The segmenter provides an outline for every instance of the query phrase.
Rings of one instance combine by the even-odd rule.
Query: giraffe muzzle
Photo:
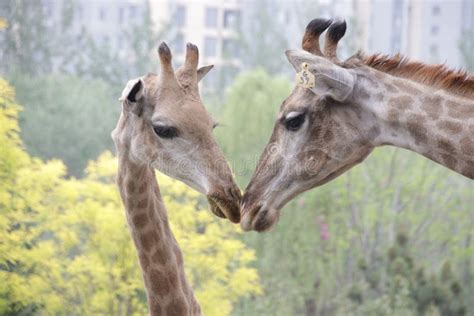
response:
[[[268,230],[274,226],[277,222],[279,218],[280,211],[274,208],[265,207],[260,205],[247,209],[244,208],[242,211],[241,228],[245,231],[249,231],[254,230],[258,232],[263,232]]]
[[[223,218],[228,218],[231,222],[236,223],[240,223],[240,206],[241,194],[239,189],[235,186],[236,187],[231,187],[220,190],[216,190],[208,195],[208,199],[212,212],[217,216]]]

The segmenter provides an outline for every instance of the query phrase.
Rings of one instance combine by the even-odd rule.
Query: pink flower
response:
[[[327,223],[325,222],[323,217],[321,217],[319,218],[319,222],[320,236],[321,240],[325,241],[329,240],[330,236],[329,227]]]

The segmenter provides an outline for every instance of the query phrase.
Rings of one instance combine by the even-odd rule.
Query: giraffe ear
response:
[[[209,66],[204,66],[199,68],[197,71],[197,80],[198,82],[202,80],[201,79],[205,77],[210,70],[215,66],[213,65],[207,65]]]
[[[308,69],[314,76],[314,87],[308,88],[316,94],[324,96],[328,96],[337,101],[341,102],[346,100],[351,94],[354,88],[355,78],[353,74],[348,70],[322,57],[316,56],[305,51],[297,50],[289,50],[285,52],[288,59],[297,72],[301,72],[303,64],[307,64]]]
[[[143,80],[140,78],[135,78],[137,79],[130,80],[122,92],[121,96],[118,100],[123,102],[123,109],[127,111],[131,111],[140,116],[143,108],[142,100],[145,94],[145,86]]]

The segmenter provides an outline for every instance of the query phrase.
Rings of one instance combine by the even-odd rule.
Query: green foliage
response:
[[[412,237],[410,242],[411,256],[407,257],[403,249],[392,249],[393,255],[396,259],[390,267],[391,271],[401,271],[402,276],[413,266],[425,266],[427,271],[440,266],[448,257],[462,282],[462,290],[456,300],[467,303],[467,312],[473,309],[468,295],[472,294],[474,269],[472,258],[474,251],[471,242],[473,221],[470,206],[474,201],[472,184],[466,179],[409,152],[387,148],[378,150],[362,164],[332,183],[305,193],[283,209],[278,225],[271,231],[264,234],[248,234],[244,236],[247,243],[257,251],[257,266],[266,296],[242,302],[234,315],[256,315],[261,314],[284,315],[308,312],[304,301],[313,300],[317,310],[314,315],[348,315],[351,309],[346,307],[347,294],[351,292],[354,298],[363,298],[363,303],[354,315],[417,315],[417,310],[407,295],[412,290],[404,278],[392,283],[393,304],[383,292],[388,273],[387,252],[395,237],[395,232],[402,226],[406,226]],[[321,223],[327,224],[330,234],[328,239],[321,238]],[[373,293],[368,299],[365,293]],[[361,278],[364,282],[359,284]]]
[[[2,31],[2,61],[0,68],[5,71],[11,71],[16,70],[33,74],[40,74],[51,70],[52,66],[51,58],[53,54],[53,50],[50,44],[46,39],[52,34],[51,29],[47,26],[45,7],[41,1],[16,0],[6,0],[0,2],[0,16],[6,19],[7,23],[6,29]]]
[[[158,61],[156,55],[151,55],[165,34],[172,39],[174,29],[168,24],[157,30],[151,19],[151,12],[148,1],[144,2],[143,16],[138,23],[129,23],[120,30],[124,35],[125,43],[129,48],[126,54],[118,52],[107,43],[94,41],[93,36],[85,31],[78,32],[72,27],[79,13],[78,8],[81,4],[67,1],[61,3],[59,15],[51,18],[46,5],[42,1],[5,0],[0,3],[0,17],[7,19],[1,25],[6,26],[1,35],[2,51],[2,56],[5,62],[0,65],[0,69],[6,74],[19,73],[30,76],[40,76],[55,73],[76,75],[88,79],[100,79],[114,86],[121,86],[130,79],[137,77],[155,69]]]
[[[279,4],[268,0],[257,0],[247,7],[248,13],[247,29],[243,30],[240,44],[243,48],[243,54],[247,66],[253,69],[261,67],[271,74],[281,73],[281,65],[286,59],[283,53],[289,46],[285,37],[285,30],[282,25],[277,20],[272,11],[273,7]]]
[[[66,170],[60,160],[45,162],[29,156],[24,150],[20,141],[17,120],[20,107],[15,103],[13,90],[5,81],[0,80],[0,280],[0,315],[52,314],[56,315],[146,315],[146,298],[134,248],[127,227],[122,206],[114,180],[117,167],[115,158],[107,152],[88,164],[84,179],[65,178]],[[237,228],[214,217],[198,195],[183,184],[164,176],[158,176],[164,201],[168,208],[171,225],[185,256],[186,270],[204,311],[207,315],[228,315],[236,301],[248,295],[256,295],[261,292],[256,271],[251,265],[255,258],[254,252],[246,248],[238,238]]]
[[[71,27],[77,16],[79,3],[64,1],[60,4],[61,13],[53,19],[49,19],[47,6],[40,1],[7,0],[0,2],[0,24],[3,62],[0,67],[16,88],[18,100],[26,109],[21,116],[22,137],[29,153],[44,159],[59,158],[66,164],[69,173],[81,177],[88,160],[93,159],[101,152],[112,147],[109,133],[113,129],[120,106],[116,101],[122,88],[128,80],[157,69],[158,59],[155,48],[166,33],[172,38],[173,28],[166,24],[158,31],[152,22],[148,2],[144,2],[143,18],[137,23],[123,26],[124,39],[131,48],[125,53],[116,51],[106,42],[94,42],[92,35],[85,32],[78,32]]]
[[[290,83],[283,77],[271,76],[261,68],[250,72],[241,74],[232,85],[227,96],[224,109],[218,119],[221,126],[216,131],[218,138],[227,158],[231,161],[235,169],[237,179],[242,186],[246,184],[271,132],[277,113],[277,105],[281,103],[286,95],[290,93]]]
[[[78,39],[79,41],[71,46],[84,51],[78,57],[73,58],[74,62],[68,62],[70,70],[64,69],[67,72],[91,80],[99,79],[107,83],[111,86],[121,89],[128,80],[144,75],[149,72],[157,72],[158,66],[158,56],[156,50],[160,42],[166,37],[168,42],[172,42],[175,37],[176,30],[171,22],[162,25],[158,28],[153,23],[151,16],[152,12],[149,1],[144,1],[143,5],[142,16],[138,23],[127,22],[120,31],[123,35],[124,42],[122,45],[129,48],[124,52],[115,50],[108,42],[93,41],[92,34],[86,34]]]
[[[40,78],[33,78],[25,76],[14,76],[13,81],[17,91],[22,91],[18,96],[19,101],[27,110],[20,115],[20,120],[23,140],[29,153],[45,159],[59,158],[67,165],[70,173],[77,176],[82,174],[89,158],[98,156],[103,150],[112,148],[110,132],[113,128],[121,106],[116,100],[119,93],[112,91],[108,85],[100,80],[88,80],[62,75],[51,75]]]
[[[416,268],[406,233],[398,233],[394,244],[389,250],[384,265],[367,268],[365,264],[362,268],[365,279],[361,283],[371,283],[370,275],[381,269],[385,269],[384,273],[385,279],[383,283],[379,282],[376,286],[365,287],[366,291],[356,290],[361,286],[354,285],[347,294],[351,302],[349,309],[351,314],[360,315],[375,314],[381,310],[387,310],[389,315],[428,315],[434,312],[447,316],[466,315],[466,306],[463,301],[461,284],[456,280],[449,261],[444,263],[439,277],[435,275],[427,278],[423,268]],[[379,301],[376,305],[372,302],[374,298]]]

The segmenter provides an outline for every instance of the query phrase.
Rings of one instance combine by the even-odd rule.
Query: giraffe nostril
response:
[[[233,197],[232,188],[230,187],[225,187],[224,190],[225,195],[228,197],[234,198]]]
[[[259,211],[262,205],[258,205],[253,208],[249,209],[244,209],[242,210],[241,221],[241,228],[245,231],[249,231],[253,229],[253,227],[252,223],[256,215]]]
[[[226,218],[225,214],[221,211],[218,205],[212,199],[208,198],[208,201],[212,212],[217,216],[221,218]]]
[[[256,196],[255,192],[247,189],[244,193],[241,201],[241,205],[242,209],[244,206],[250,206],[254,204],[255,204],[256,199],[255,199],[257,195]]]
[[[257,231],[264,231],[267,226],[268,226],[267,221],[267,216],[269,212],[267,209],[262,209],[255,215],[256,219],[254,221],[253,228]]]
[[[236,186],[234,186],[232,190],[232,192],[233,196],[236,201],[240,202],[242,198],[242,195],[240,189]]]

